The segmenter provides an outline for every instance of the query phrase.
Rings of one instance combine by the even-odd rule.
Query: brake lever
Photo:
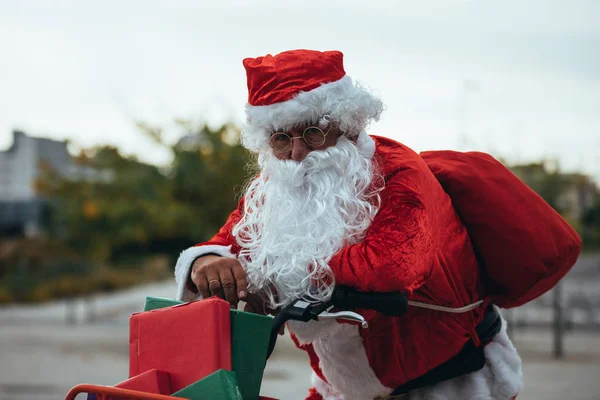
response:
[[[314,304],[298,299],[296,299],[280,311],[275,317],[273,321],[267,353],[267,360],[273,352],[280,329],[287,321],[292,320],[306,322],[313,320],[318,320],[318,315],[329,310],[334,306],[329,302]]]
[[[296,299],[281,310],[279,314],[274,317],[267,354],[267,360],[270,356],[274,349],[278,334],[280,329],[287,321],[292,320],[306,322],[314,320],[341,319],[354,322],[360,322],[363,329],[368,327],[367,321],[360,314],[350,311],[330,312],[334,306],[331,301],[320,303],[310,303],[300,299]]]
[[[331,312],[326,311],[321,313],[317,316],[317,320],[340,319],[349,321],[354,322],[360,322],[363,328],[368,328],[368,324],[365,318],[361,315],[357,313],[350,311],[343,311],[331,313]]]

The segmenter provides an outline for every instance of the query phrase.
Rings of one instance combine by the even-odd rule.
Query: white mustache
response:
[[[369,159],[360,154],[352,142],[342,136],[337,145],[322,151],[312,151],[303,161],[279,160],[271,153],[259,154],[259,164],[262,168],[262,173],[248,188],[245,195],[246,206],[243,218],[234,228],[232,232],[242,248],[238,258],[247,271],[251,290],[265,292],[273,308],[296,296],[318,301],[325,300],[331,295],[335,281],[327,262],[347,243],[354,243],[361,239],[378,209],[378,193],[368,192],[374,168]]]

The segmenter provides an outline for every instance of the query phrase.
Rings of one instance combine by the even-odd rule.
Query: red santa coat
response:
[[[385,180],[385,188],[381,193],[381,206],[362,242],[345,247],[331,259],[329,263],[338,284],[351,286],[363,291],[388,292],[395,291],[407,293],[411,300],[454,308],[459,308],[480,300],[482,293],[478,264],[468,234],[457,216],[450,199],[421,157],[406,146],[387,138],[372,136],[376,146],[374,158]],[[317,376],[315,382],[323,398],[366,399],[387,395],[395,388],[422,375],[456,355],[470,338],[478,344],[475,327],[481,320],[487,303],[462,315],[411,307],[404,316],[391,318],[370,310],[359,310],[369,323],[369,328],[363,329],[353,325],[336,323],[300,330],[295,339],[300,348],[310,353],[311,365]],[[235,256],[239,250],[231,231],[234,224],[240,219],[241,204],[217,234],[210,241],[198,244],[200,253],[213,252],[226,256]],[[186,271],[180,274],[180,297],[186,299],[181,282],[189,275],[189,265]]]

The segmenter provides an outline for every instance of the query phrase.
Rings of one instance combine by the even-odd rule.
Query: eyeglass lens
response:
[[[278,132],[271,135],[270,140],[270,144],[274,151],[278,153],[283,153],[287,152],[291,149],[293,140],[300,139],[302,138],[310,147],[318,147],[324,144],[326,139],[326,135],[319,127],[309,127],[304,130],[302,137],[293,138],[286,133],[280,133]]]

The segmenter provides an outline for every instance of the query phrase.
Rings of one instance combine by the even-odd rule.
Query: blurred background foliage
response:
[[[34,238],[14,238],[0,241],[0,302],[25,301],[38,301],[101,291],[108,291],[138,283],[171,277],[178,254],[186,248],[211,237],[220,227],[231,211],[236,207],[243,185],[251,172],[246,168],[251,155],[239,144],[240,129],[230,123],[212,130],[208,125],[194,126],[189,122],[180,119],[177,123],[183,134],[175,144],[168,144],[163,140],[162,129],[143,123],[137,124],[141,130],[172,152],[172,163],[165,167],[145,164],[133,157],[123,155],[115,147],[101,147],[83,150],[74,157],[77,173],[66,177],[46,164],[40,167],[41,173],[35,188],[49,203],[49,222],[44,234]]]
[[[16,302],[35,302],[113,290],[148,281],[171,278],[177,257],[183,249],[210,238],[221,226],[229,214],[236,206],[244,184],[257,171],[252,169],[251,155],[239,144],[240,129],[231,123],[214,129],[206,125],[195,126],[187,120],[177,120],[181,134],[175,144],[169,144],[164,140],[162,128],[139,122],[138,128],[172,153],[172,163],[163,167],[147,164],[131,156],[124,156],[115,147],[100,147],[82,150],[73,157],[76,174],[65,175],[42,163],[35,189],[48,205],[47,225],[43,233],[34,237],[23,236],[0,240],[0,303]],[[597,184],[588,176],[576,173],[562,173],[557,163],[549,159],[541,162],[511,166],[512,170],[570,222],[583,238],[587,250],[600,248],[600,204]]]

